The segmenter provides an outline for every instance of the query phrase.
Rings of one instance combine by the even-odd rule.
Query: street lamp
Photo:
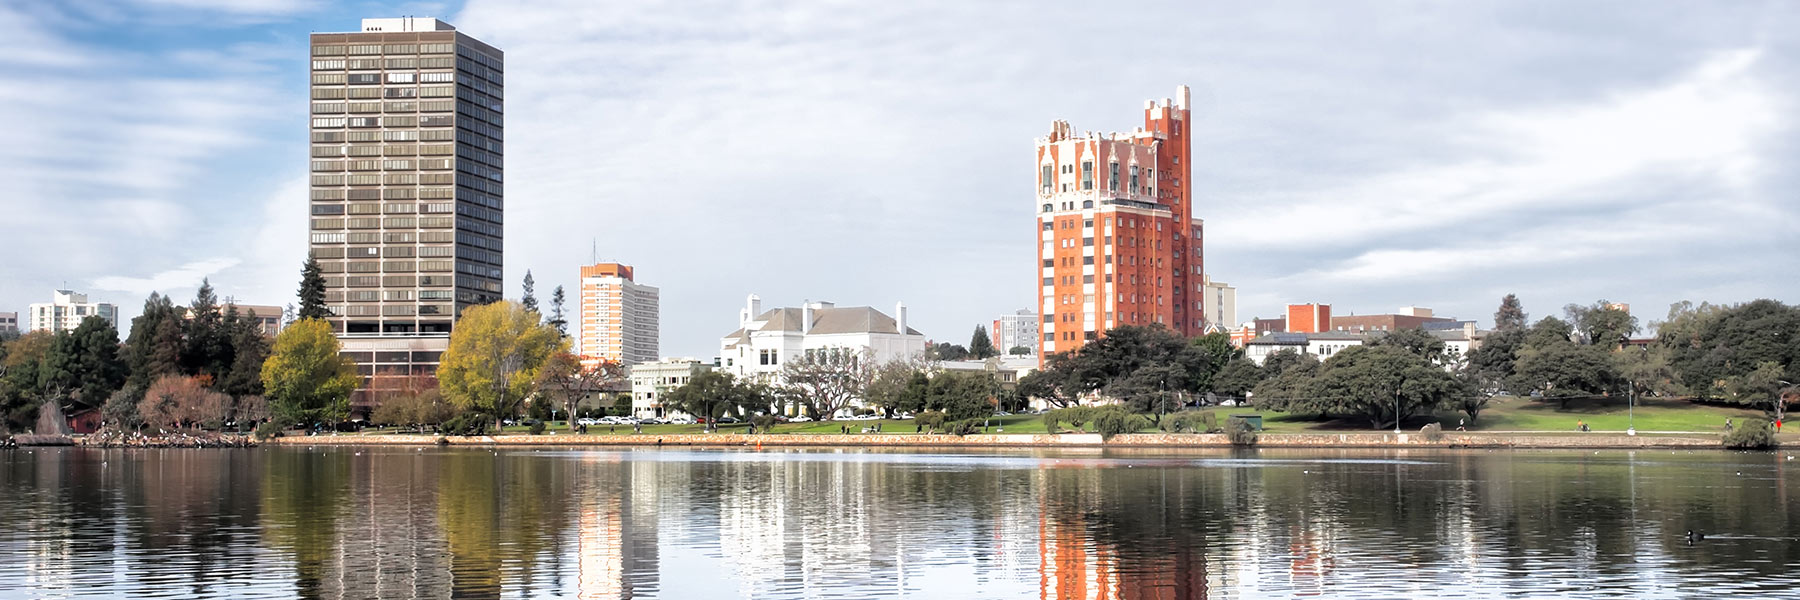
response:
[[[1395,418],[1396,420],[1394,433],[1397,435],[1401,434],[1401,394],[1399,389],[1396,389],[1396,413]]]

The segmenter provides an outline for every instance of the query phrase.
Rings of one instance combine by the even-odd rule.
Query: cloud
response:
[[[162,292],[167,293],[171,290],[198,287],[202,280],[238,264],[243,260],[236,258],[214,258],[190,263],[145,277],[104,276],[91,281],[94,287],[101,290],[126,292],[138,296],[146,296],[152,292]]]
[[[319,4],[308,0],[132,0],[148,9],[179,9],[226,13],[242,15],[284,15],[302,11]]]

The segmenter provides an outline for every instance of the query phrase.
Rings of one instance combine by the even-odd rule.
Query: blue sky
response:
[[[1328,302],[1338,314],[1384,313],[1409,304],[1488,322],[1501,295],[1517,292],[1534,318],[1603,298],[1630,303],[1642,321],[1658,320],[1675,300],[1795,299],[1797,150],[1793,134],[1800,6],[1785,2],[1147,3],[1127,7],[1073,2],[603,2],[330,3],[296,0],[0,1],[0,114],[11,116],[0,152],[9,233],[0,239],[0,310],[22,310],[65,284],[135,312],[152,289],[187,299],[202,276],[246,304],[290,303],[305,245],[306,34],[356,29],[364,16],[435,15],[507,51],[507,275],[512,296],[529,268],[544,299],[557,284],[571,286],[589,254],[636,265],[641,282],[663,288],[663,352],[710,359],[747,293],[779,306],[811,299],[884,308],[905,300],[920,331],[962,344],[975,324],[1033,304],[1032,140],[1061,118],[1080,130],[1125,131],[1140,123],[1143,101],[1194,86],[1196,213],[1207,221],[1207,271],[1240,289],[1239,320],[1276,314],[1285,302]]]

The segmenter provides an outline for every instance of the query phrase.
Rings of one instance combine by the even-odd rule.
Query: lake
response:
[[[972,452],[821,450],[350,448],[269,447],[237,450],[17,449],[0,453],[0,598],[1038,598],[1143,599],[1328,597],[1333,598],[1697,598],[1800,594],[1800,490],[1789,454],[1706,451],[1208,450],[1204,451],[1056,450]]]

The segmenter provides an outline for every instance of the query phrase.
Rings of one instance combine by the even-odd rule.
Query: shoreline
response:
[[[722,434],[678,434],[445,436],[427,435],[334,435],[273,438],[261,444],[289,446],[425,446],[530,447],[538,446],[691,447],[855,447],[896,448],[1228,448],[1234,446],[1225,434],[1121,434],[1105,440],[1098,434],[982,434],[966,436],[903,434],[844,435]],[[1639,435],[1600,433],[1568,434],[1490,434],[1350,433],[1335,434],[1291,433],[1283,434],[1261,434],[1251,448],[1461,448],[1512,449],[1724,449],[1719,436],[1703,434]]]

